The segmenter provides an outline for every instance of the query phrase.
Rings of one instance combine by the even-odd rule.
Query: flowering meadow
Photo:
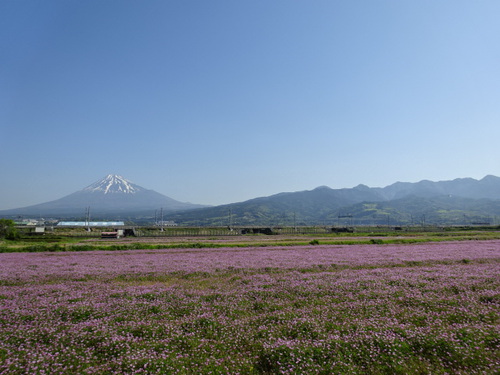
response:
[[[283,247],[221,248],[41,253],[0,253],[0,374],[500,374],[500,278],[500,240],[385,245],[316,245]]]

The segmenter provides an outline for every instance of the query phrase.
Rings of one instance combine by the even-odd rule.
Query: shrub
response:
[[[4,238],[8,240],[16,240],[20,237],[15,225],[14,221],[9,219],[0,219],[0,238]]]

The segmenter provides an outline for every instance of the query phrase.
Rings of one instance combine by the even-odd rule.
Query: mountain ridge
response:
[[[422,180],[416,183],[402,182],[397,182],[382,188],[373,188],[380,189],[386,199],[394,199],[403,197],[411,192],[421,195],[425,192],[429,195],[435,195],[439,193],[442,195],[457,195],[472,198],[481,198],[500,199],[500,193],[497,189],[500,184],[500,178],[492,175],[488,175],[479,180],[471,178],[457,178],[453,180],[438,181]]]
[[[186,225],[218,225],[230,222],[236,225],[307,225],[340,224],[340,218],[350,218],[350,224],[355,218],[360,225],[386,224],[391,222],[401,224],[413,223],[420,217],[425,216],[428,223],[441,223],[448,222],[454,224],[476,221],[484,221],[486,216],[500,216],[500,177],[489,175],[480,180],[469,178],[460,178],[453,180],[436,182],[425,180],[414,183],[397,182],[382,188],[373,188],[360,184],[352,188],[333,189],[326,186],[321,186],[311,190],[275,194],[270,196],[254,198],[246,201],[174,214],[171,219]],[[482,209],[474,209],[475,205]],[[484,205],[485,200],[490,203]]]

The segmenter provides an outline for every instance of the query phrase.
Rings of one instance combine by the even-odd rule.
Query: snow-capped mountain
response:
[[[149,213],[162,209],[167,212],[187,210],[207,206],[181,202],[161,194],[153,190],[147,189],[133,183],[118,175],[111,174],[81,190],[54,201],[17,209],[0,211],[1,215],[27,215],[48,217],[53,216],[58,217],[81,216],[89,206],[94,217],[110,217],[131,216]]]
[[[129,194],[133,194],[146,190],[139,186],[132,183],[121,176],[111,174],[100,180],[94,183],[83,189],[83,191],[96,192],[101,192],[105,194],[120,193]]]

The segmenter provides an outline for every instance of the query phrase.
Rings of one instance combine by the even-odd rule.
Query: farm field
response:
[[[231,232],[225,229],[231,235],[218,235],[222,230],[218,228],[170,228],[161,233],[158,228],[147,236],[131,236],[109,239],[100,238],[102,230],[90,233],[81,228],[58,231],[41,236],[30,235],[24,231],[18,240],[0,240],[0,253],[13,252],[51,252],[70,251],[159,249],[224,248],[238,247],[242,248],[283,246],[301,246],[310,244],[321,245],[395,244],[403,244],[451,241],[500,240],[500,228],[478,229],[471,229],[433,228],[433,230],[420,230],[416,228],[406,231],[383,230],[372,231],[377,228],[361,228],[354,233],[327,233],[324,228],[316,227],[312,228],[298,228],[306,233],[262,235],[240,234],[236,231]],[[179,235],[186,232],[204,233],[196,235]]]
[[[204,247],[138,250],[0,253],[0,374],[344,374],[495,374],[500,372],[500,334],[499,330],[500,298],[500,239],[487,240],[430,242],[409,244],[312,244],[290,246]]]

